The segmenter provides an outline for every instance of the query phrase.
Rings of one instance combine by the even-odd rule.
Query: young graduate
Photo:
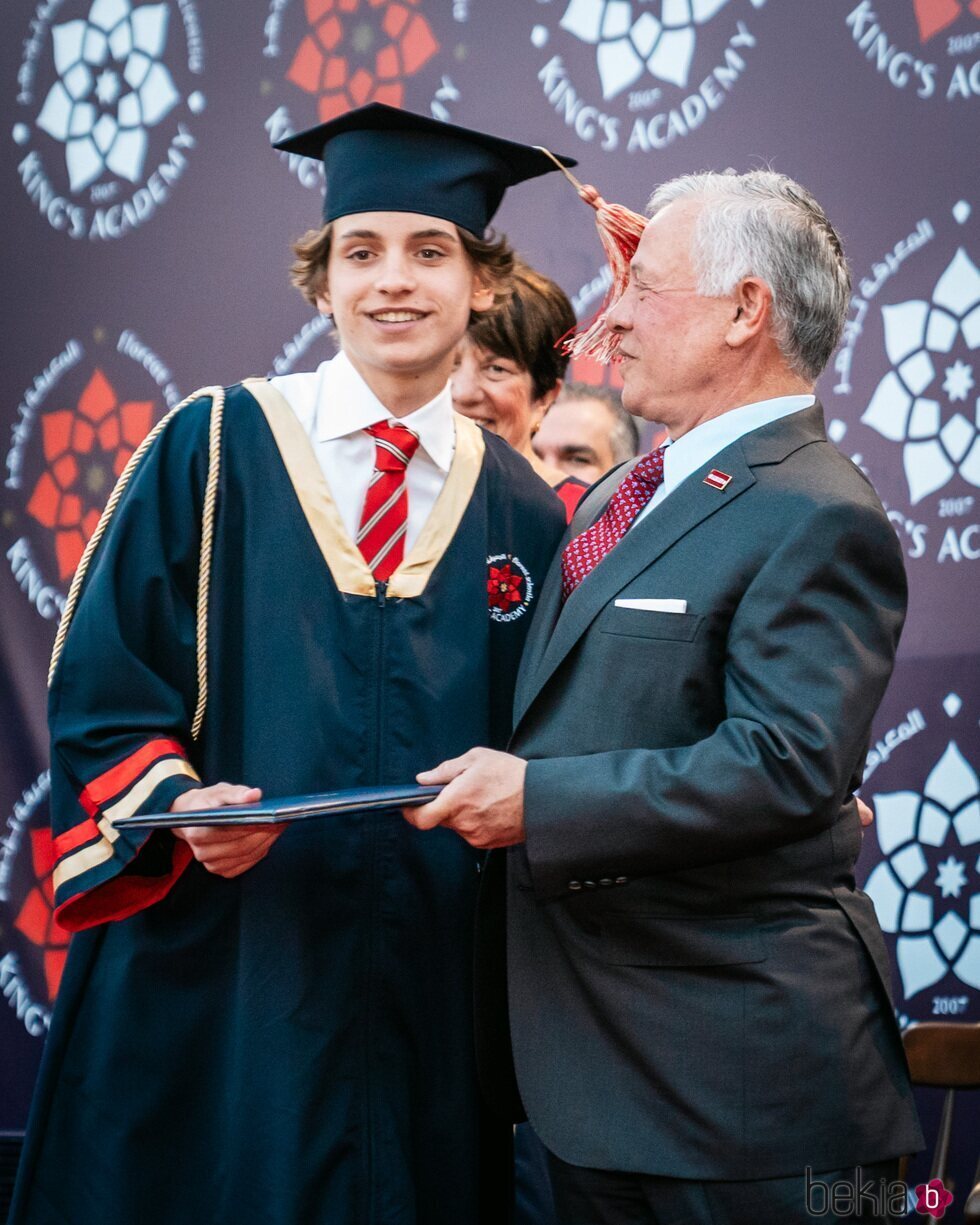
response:
[[[451,409],[448,375],[472,311],[490,308],[510,254],[482,236],[507,186],[553,168],[536,150],[374,104],[281,144],[326,163],[325,228],[298,244],[297,283],[333,317],[342,352],[315,372],[202,392],[173,412],[127,471],[80,568],[53,661],[50,704],[57,917],[75,936],[37,1088],[11,1220],[22,1225],[193,1225],[474,1225],[505,1220],[508,1143],[481,1111],[475,1080],[471,1015],[472,920],[480,856],[449,830],[420,834],[391,811],[276,827],[126,832],[113,823],[129,813],[200,808],[328,789],[410,782],[421,768],[478,744],[505,745],[517,662],[538,587],[564,526],[561,506],[520,455]]]

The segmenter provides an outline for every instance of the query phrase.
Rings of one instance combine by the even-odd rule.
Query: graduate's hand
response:
[[[242,874],[265,857],[286,826],[280,825],[204,827],[192,826],[175,828],[172,832],[189,846],[194,856],[208,871],[228,879]],[[257,802],[262,796],[261,789],[221,782],[210,786],[189,790],[178,796],[171,806],[170,812],[191,812],[204,809]]]
[[[873,823],[875,815],[873,809],[860,798],[856,796],[855,799],[862,830]]]
[[[524,779],[527,762],[508,754],[483,748],[475,748],[460,757],[446,761],[433,769],[417,775],[417,781],[424,785],[445,784],[445,788],[436,799],[420,807],[402,810],[405,818],[419,829],[426,830],[442,825],[452,829],[473,846],[482,849],[492,849],[524,842]]]

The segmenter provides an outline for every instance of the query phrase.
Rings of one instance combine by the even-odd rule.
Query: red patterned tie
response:
[[[364,431],[373,437],[375,445],[375,466],[367,492],[356,541],[376,581],[385,583],[402,561],[404,554],[404,541],[407,524],[407,493],[405,487],[406,469],[419,444],[419,437],[407,427],[394,423],[379,422]]]
[[[562,558],[562,584],[563,600],[567,598],[623,537],[634,520],[652,498],[664,477],[664,447],[660,447],[640,458],[614,492],[603,513],[592,526],[571,540],[564,550]]]

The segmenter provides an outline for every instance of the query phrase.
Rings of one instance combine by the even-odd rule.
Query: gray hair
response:
[[[560,402],[571,401],[598,400],[608,409],[611,420],[608,436],[610,447],[615,463],[622,463],[638,455],[640,444],[639,433],[635,418],[624,409],[619,394],[606,387],[594,386],[581,382],[566,382],[558,398]]]
[[[680,176],[656,188],[646,210],[651,218],[672,202],[693,197],[706,204],[695,224],[691,254],[698,281],[698,292],[708,297],[730,294],[742,278],[755,275],[767,283],[773,295],[772,334],[789,367],[809,380],[815,380],[825,367],[840,338],[849,307],[851,280],[839,237],[820,206],[807,190],[786,176],[766,169],[740,174],[730,170],[723,173],[709,172]]]

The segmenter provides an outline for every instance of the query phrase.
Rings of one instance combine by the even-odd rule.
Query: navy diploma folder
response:
[[[163,829],[194,826],[249,825],[273,824],[383,809],[421,806],[441,792],[442,786],[405,785],[357,788],[261,801],[251,804],[189,811],[142,814],[118,819],[113,826],[122,829]]]

